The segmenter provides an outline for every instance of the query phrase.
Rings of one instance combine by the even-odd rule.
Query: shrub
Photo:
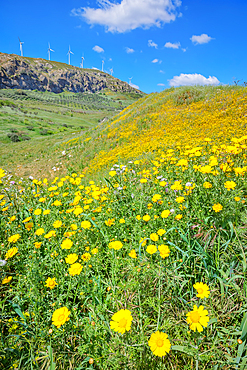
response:
[[[12,133],[8,133],[7,135],[10,139],[12,142],[19,142],[20,140],[20,138],[18,134]]]
[[[22,135],[21,137],[22,141],[27,141],[31,139],[30,137],[26,135]]]
[[[47,129],[43,129],[40,131],[40,135],[48,135],[48,130]]]
[[[16,105],[12,102],[8,100],[0,100],[0,108],[4,106],[16,107]]]
[[[186,88],[186,90],[176,93],[174,97],[174,100],[177,105],[186,104],[188,105],[189,104],[193,102],[196,102],[202,99],[203,97],[202,93],[196,89],[194,88]]]

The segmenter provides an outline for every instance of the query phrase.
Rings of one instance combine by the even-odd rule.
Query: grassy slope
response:
[[[246,88],[236,87],[173,88],[160,94],[152,94],[128,107],[110,121],[91,129],[66,143],[51,142],[46,160],[60,157],[59,161],[70,171],[82,171],[85,176],[74,174],[61,178],[61,169],[54,174],[60,177],[54,180],[53,186],[37,180],[15,185],[21,207],[14,209],[19,202],[2,200],[1,236],[3,240],[0,257],[4,257],[10,245],[4,242],[11,235],[22,234],[17,243],[18,252],[5,266],[4,277],[13,276],[11,288],[2,287],[6,295],[2,310],[4,314],[3,328],[14,336],[5,335],[1,343],[7,368],[16,360],[18,368],[29,369],[32,360],[31,347],[37,359],[36,369],[48,366],[47,345],[52,346],[58,369],[81,369],[86,369],[90,356],[94,359],[94,368],[98,370],[153,369],[161,370],[218,369],[229,370],[234,368],[245,369],[246,322],[244,336],[240,324],[246,312],[246,197],[247,99]],[[204,306],[209,312],[210,323],[203,333],[195,335],[186,322],[186,316],[195,304]],[[158,329],[168,333],[172,346],[170,353],[161,359],[153,355],[148,345],[148,338]],[[108,328],[113,314],[122,308],[128,308],[134,316],[130,334],[118,335]],[[17,316],[11,305],[11,300],[20,304],[20,309],[25,312],[30,330],[24,336],[22,327],[13,325],[7,319]],[[59,330],[52,323],[52,315],[62,304],[70,310],[70,320]],[[79,275],[71,277],[65,259],[68,253],[77,253],[84,267]],[[209,284],[210,296],[202,301],[196,297],[194,283],[200,281]],[[162,246],[164,242],[170,246],[169,257],[161,257],[158,251],[151,254],[145,246]],[[54,229],[54,220],[62,223],[53,238],[34,233],[38,227],[44,227],[44,234]],[[121,165],[131,160],[127,167],[116,167],[107,177],[106,183],[88,181],[100,179],[117,162]],[[46,289],[45,282],[48,277],[55,277],[59,283],[53,290]],[[69,251],[60,247],[65,237],[73,239],[73,245]],[[111,251],[109,241],[122,241],[124,247]],[[43,178],[48,172],[47,166],[38,177]],[[137,255],[135,259],[128,254],[132,248]],[[89,230],[81,221],[90,221]],[[34,244],[37,240],[42,244],[35,249]],[[91,254],[90,262],[86,260],[88,250]],[[14,346],[15,353],[5,349]],[[13,338],[17,336],[19,351]],[[200,352],[199,367],[197,352],[197,346]],[[235,181],[228,190],[226,184]],[[41,212],[49,208],[50,215]],[[242,348],[237,338],[244,343]],[[95,246],[98,250],[94,256]],[[168,211],[168,216],[162,213]]]
[[[235,86],[233,87],[226,86],[222,87],[196,87],[192,88],[184,87],[167,90],[161,93],[154,93],[142,98],[121,112],[110,121],[100,125],[81,136],[61,145],[60,149],[65,150],[78,158],[73,164],[74,171],[83,169],[90,176],[101,175],[111,165],[120,161],[124,164],[127,160],[142,156],[153,157],[152,153],[158,152],[167,148],[173,148],[188,144],[190,147],[204,145],[204,140],[207,135],[217,143],[224,142],[228,137],[245,135],[247,128],[247,88]]]
[[[66,92],[61,94],[47,93],[32,91],[10,90],[0,90],[0,154],[1,158],[0,165],[16,173],[20,176],[38,175],[47,172],[47,161],[51,162],[49,170],[58,163],[59,158],[54,153],[54,148],[62,142],[70,139],[91,127],[95,127],[103,118],[109,118],[136,100],[136,96],[125,93],[114,93],[110,91],[106,91],[98,94],[75,94]],[[20,133],[31,138],[31,140],[12,143],[7,136],[12,131]],[[45,130],[47,130],[47,135],[40,135]]]
[[[4,187],[13,191],[13,197],[1,203],[2,209],[0,258],[4,257],[11,244],[6,241],[11,235],[22,234],[17,242],[18,254],[14,255],[3,270],[3,277],[11,276],[13,280],[2,288],[6,296],[2,308],[4,318],[2,326],[6,333],[1,344],[6,370],[16,360],[16,368],[29,369],[31,361],[37,369],[48,367],[47,346],[52,346],[57,370],[94,368],[98,370],[152,369],[163,370],[216,369],[229,370],[234,368],[245,369],[247,335],[246,296],[246,197],[247,99],[246,88],[236,87],[173,88],[160,94],[153,94],[135,103],[110,120],[66,142],[51,142],[46,159],[58,158],[69,171],[83,171],[80,175],[73,173],[62,178],[60,170],[53,174],[59,176],[52,185],[37,180],[10,185],[7,181]],[[203,305],[208,311],[210,323],[200,335],[190,330],[185,318],[194,305]],[[171,351],[161,359],[153,355],[148,345],[148,339],[158,329],[169,334],[172,346]],[[113,314],[122,308],[128,308],[134,316],[130,332],[120,336],[108,328]],[[78,275],[70,277],[69,266],[65,263],[68,253],[77,253],[84,267]],[[70,310],[70,320],[57,329],[52,323],[52,316],[63,305]],[[21,326],[9,321],[10,317],[16,319],[18,312],[11,301],[19,304],[30,329],[25,335]],[[197,299],[194,287],[195,282],[204,282],[210,286],[209,298]],[[128,162],[127,167],[115,167],[104,184],[101,177],[116,163],[122,165]],[[50,291],[45,284],[48,277],[57,278],[58,285]],[[65,237],[73,239],[73,245],[69,251],[60,247]],[[109,249],[111,241],[121,241],[123,247],[114,251]],[[167,244],[170,249],[166,258],[159,253]],[[42,235],[56,228],[55,236]],[[38,177],[43,178],[48,172],[47,166]],[[87,366],[90,357],[94,359],[94,366]],[[40,234],[35,232],[39,226],[45,229]],[[130,249],[136,253],[136,258],[129,256]],[[31,347],[37,363],[32,360]],[[53,225],[60,220],[61,228]],[[6,351],[13,346],[16,352]],[[85,252],[91,252],[89,261]],[[38,240],[41,245],[33,247]],[[50,214],[43,214],[49,208]],[[241,320],[245,328],[240,327]]]

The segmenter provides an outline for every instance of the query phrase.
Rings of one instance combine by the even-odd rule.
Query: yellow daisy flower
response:
[[[154,333],[153,332],[148,342],[150,348],[154,355],[161,357],[165,356],[168,352],[169,353],[171,346],[171,344],[166,333],[158,331]]]
[[[74,253],[73,254],[69,254],[65,259],[66,263],[70,264],[74,264],[77,260],[78,259],[78,255]]]
[[[73,243],[70,239],[66,239],[62,242],[61,247],[63,249],[70,249],[72,247]]]
[[[81,223],[81,227],[84,229],[90,229],[91,225],[92,224],[88,221],[82,221]]]
[[[147,249],[146,247],[146,252],[152,255],[152,254],[156,253],[157,249],[158,248],[154,245],[148,245]]]
[[[69,273],[71,276],[80,275],[81,272],[83,267],[80,263],[74,263],[74,265],[73,263],[69,269]]]
[[[137,258],[136,251],[133,249],[132,249],[129,254],[130,257],[136,259]]]
[[[130,311],[126,309],[122,309],[116,313],[112,316],[112,321],[110,321],[110,328],[115,331],[119,333],[123,334],[127,331],[130,331],[131,327],[131,323],[133,319],[133,318]]]
[[[123,244],[119,241],[112,241],[114,242],[110,242],[108,245],[109,248],[112,249],[118,250],[122,248],[123,246]]]
[[[8,240],[10,243],[14,243],[18,241],[18,240],[21,236],[18,234],[17,234],[10,236],[8,239]]]
[[[45,286],[51,289],[54,289],[57,284],[55,280],[57,278],[52,278],[48,277],[48,280],[47,278]]]
[[[193,307],[193,311],[191,311],[188,313],[187,314],[187,322],[190,326],[190,329],[194,331],[202,332],[203,331],[203,327],[207,327],[209,321],[208,312],[207,310],[204,310],[204,306],[200,306],[199,309],[195,304]]]
[[[218,204],[214,204],[212,207],[213,209],[216,213],[221,211],[223,208],[223,207],[219,202]]]
[[[195,284],[192,286],[196,289],[198,294],[197,295],[198,298],[208,298],[209,294],[210,294],[209,287],[208,288],[207,284],[203,284],[202,282],[199,282]]]
[[[7,277],[2,280],[2,284],[6,284],[10,282],[12,280],[12,276],[9,276]]]
[[[5,260],[7,260],[7,259],[12,257],[18,252],[18,248],[16,247],[12,247],[14,248],[9,249],[5,255]]]
[[[65,322],[69,320],[69,316],[71,312],[65,307],[61,307],[55,311],[54,312],[52,316],[52,323],[58,328],[62,327],[60,326],[66,323]]]

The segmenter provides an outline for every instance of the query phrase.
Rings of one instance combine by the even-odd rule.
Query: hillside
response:
[[[3,143],[0,150],[2,161],[0,165],[5,166],[18,175],[39,177],[43,175],[53,178],[58,173],[51,168],[59,168],[62,173],[66,173],[68,166],[76,171],[82,171],[89,176],[100,174],[108,169],[110,165],[116,163],[120,160],[125,161],[142,156],[151,157],[165,148],[175,148],[188,143],[191,147],[205,145],[204,137],[209,136],[213,142],[220,143],[232,135],[245,135],[247,125],[247,97],[246,88],[237,86],[212,87],[189,87],[173,88],[160,93],[153,93],[138,100],[124,109],[114,117],[104,122],[95,120],[91,124],[79,123],[71,128],[59,126],[65,131],[49,136],[40,136],[28,141],[17,143]],[[73,124],[80,115],[75,113],[73,118],[70,113],[63,116],[63,123],[68,125]],[[104,111],[101,116],[101,120],[106,116]],[[80,128],[81,124],[85,126],[82,132]],[[66,157],[60,154],[66,150]],[[33,117],[26,117],[32,121]],[[54,129],[53,124],[48,127]],[[92,114],[87,115],[92,119]],[[118,112],[113,111],[112,115]],[[87,119],[84,114],[83,119]]]
[[[55,153],[50,159],[51,150],[62,142],[67,141],[76,136],[81,135],[89,129],[109,119],[137,100],[142,95],[131,92],[116,92],[106,89],[96,93],[79,93],[65,92],[56,94],[51,92],[45,92],[15,89],[0,89],[0,166],[8,166],[9,171],[15,171],[17,167],[22,169],[22,175],[27,176],[33,173],[32,167],[37,165],[36,161],[41,157],[43,158],[43,165],[39,166],[39,170],[46,170],[48,158],[53,163],[57,163]],[[14,155],[9,155],[13,151]]]
[[[45,139],[35,138],[31,140],[7,144],[3,166],[0,165],[0,260],[1,316],[0,369],[107,370],[215,370],[246,369],[247,357],[247,248],[246,243],[247,203],[247,88],[236,86],[203,87],[199,86],[173,89],[143,97],[110,119],[81,131],[75,131],[71,138],[55,135]],[[9,168],[16,168],[11,174]]]
[[[247,87],[232,87],[228,86],[214,87],[188,87],[172,88],[160,93],[154,93],[142,98],[121,112],[109,122],[99,126],[90,134],[91,142],[90,153],[93,148],[97,148],[97,153],[93,154],[86,170],[92,173],[100,171],[119,160],[124,161],[142,156],[150,157],[157,156],[164,150],[179,148],[187,145],[191,148],[205,145],[205,137],[209,137],[211,141],[218,144],[225,141],[232,136],[245,135],[247,130]],[[84,152],[88,154],[89,148],[85,148],[85,144],[78,144],[78,151],[83,159]],[[79,141],[83,142],[83,136]]]
[[[120,80],[106,73],[99,70],[87,69],[83,69],[63,63],[37,58],[22,57],[14,54],[8,54],[0,53],[0,89],[19,89],[45,91],[60,93],[64,91],[69,91],[74,93],[83,92],[89,92],[93,93],[107,89],[108,89],[114,92],[133,92],[137,94],[142,94],[140,91],[133,88],[127,83]]]

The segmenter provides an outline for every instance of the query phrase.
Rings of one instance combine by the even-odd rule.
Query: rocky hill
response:
[[[62,63],[38,58],[33,58],[23,57],[13,54],[8,54],[0,53],[0,89],[17,89],[45,91],[60,93],[64,91],[79,92],[92,92],[92,93],[106,89],[116,92],[133,92],[138,94],[142,94],[140,91],[133,88],[127,83],[120,80],[104,72],[92,69],[83,69]]]

